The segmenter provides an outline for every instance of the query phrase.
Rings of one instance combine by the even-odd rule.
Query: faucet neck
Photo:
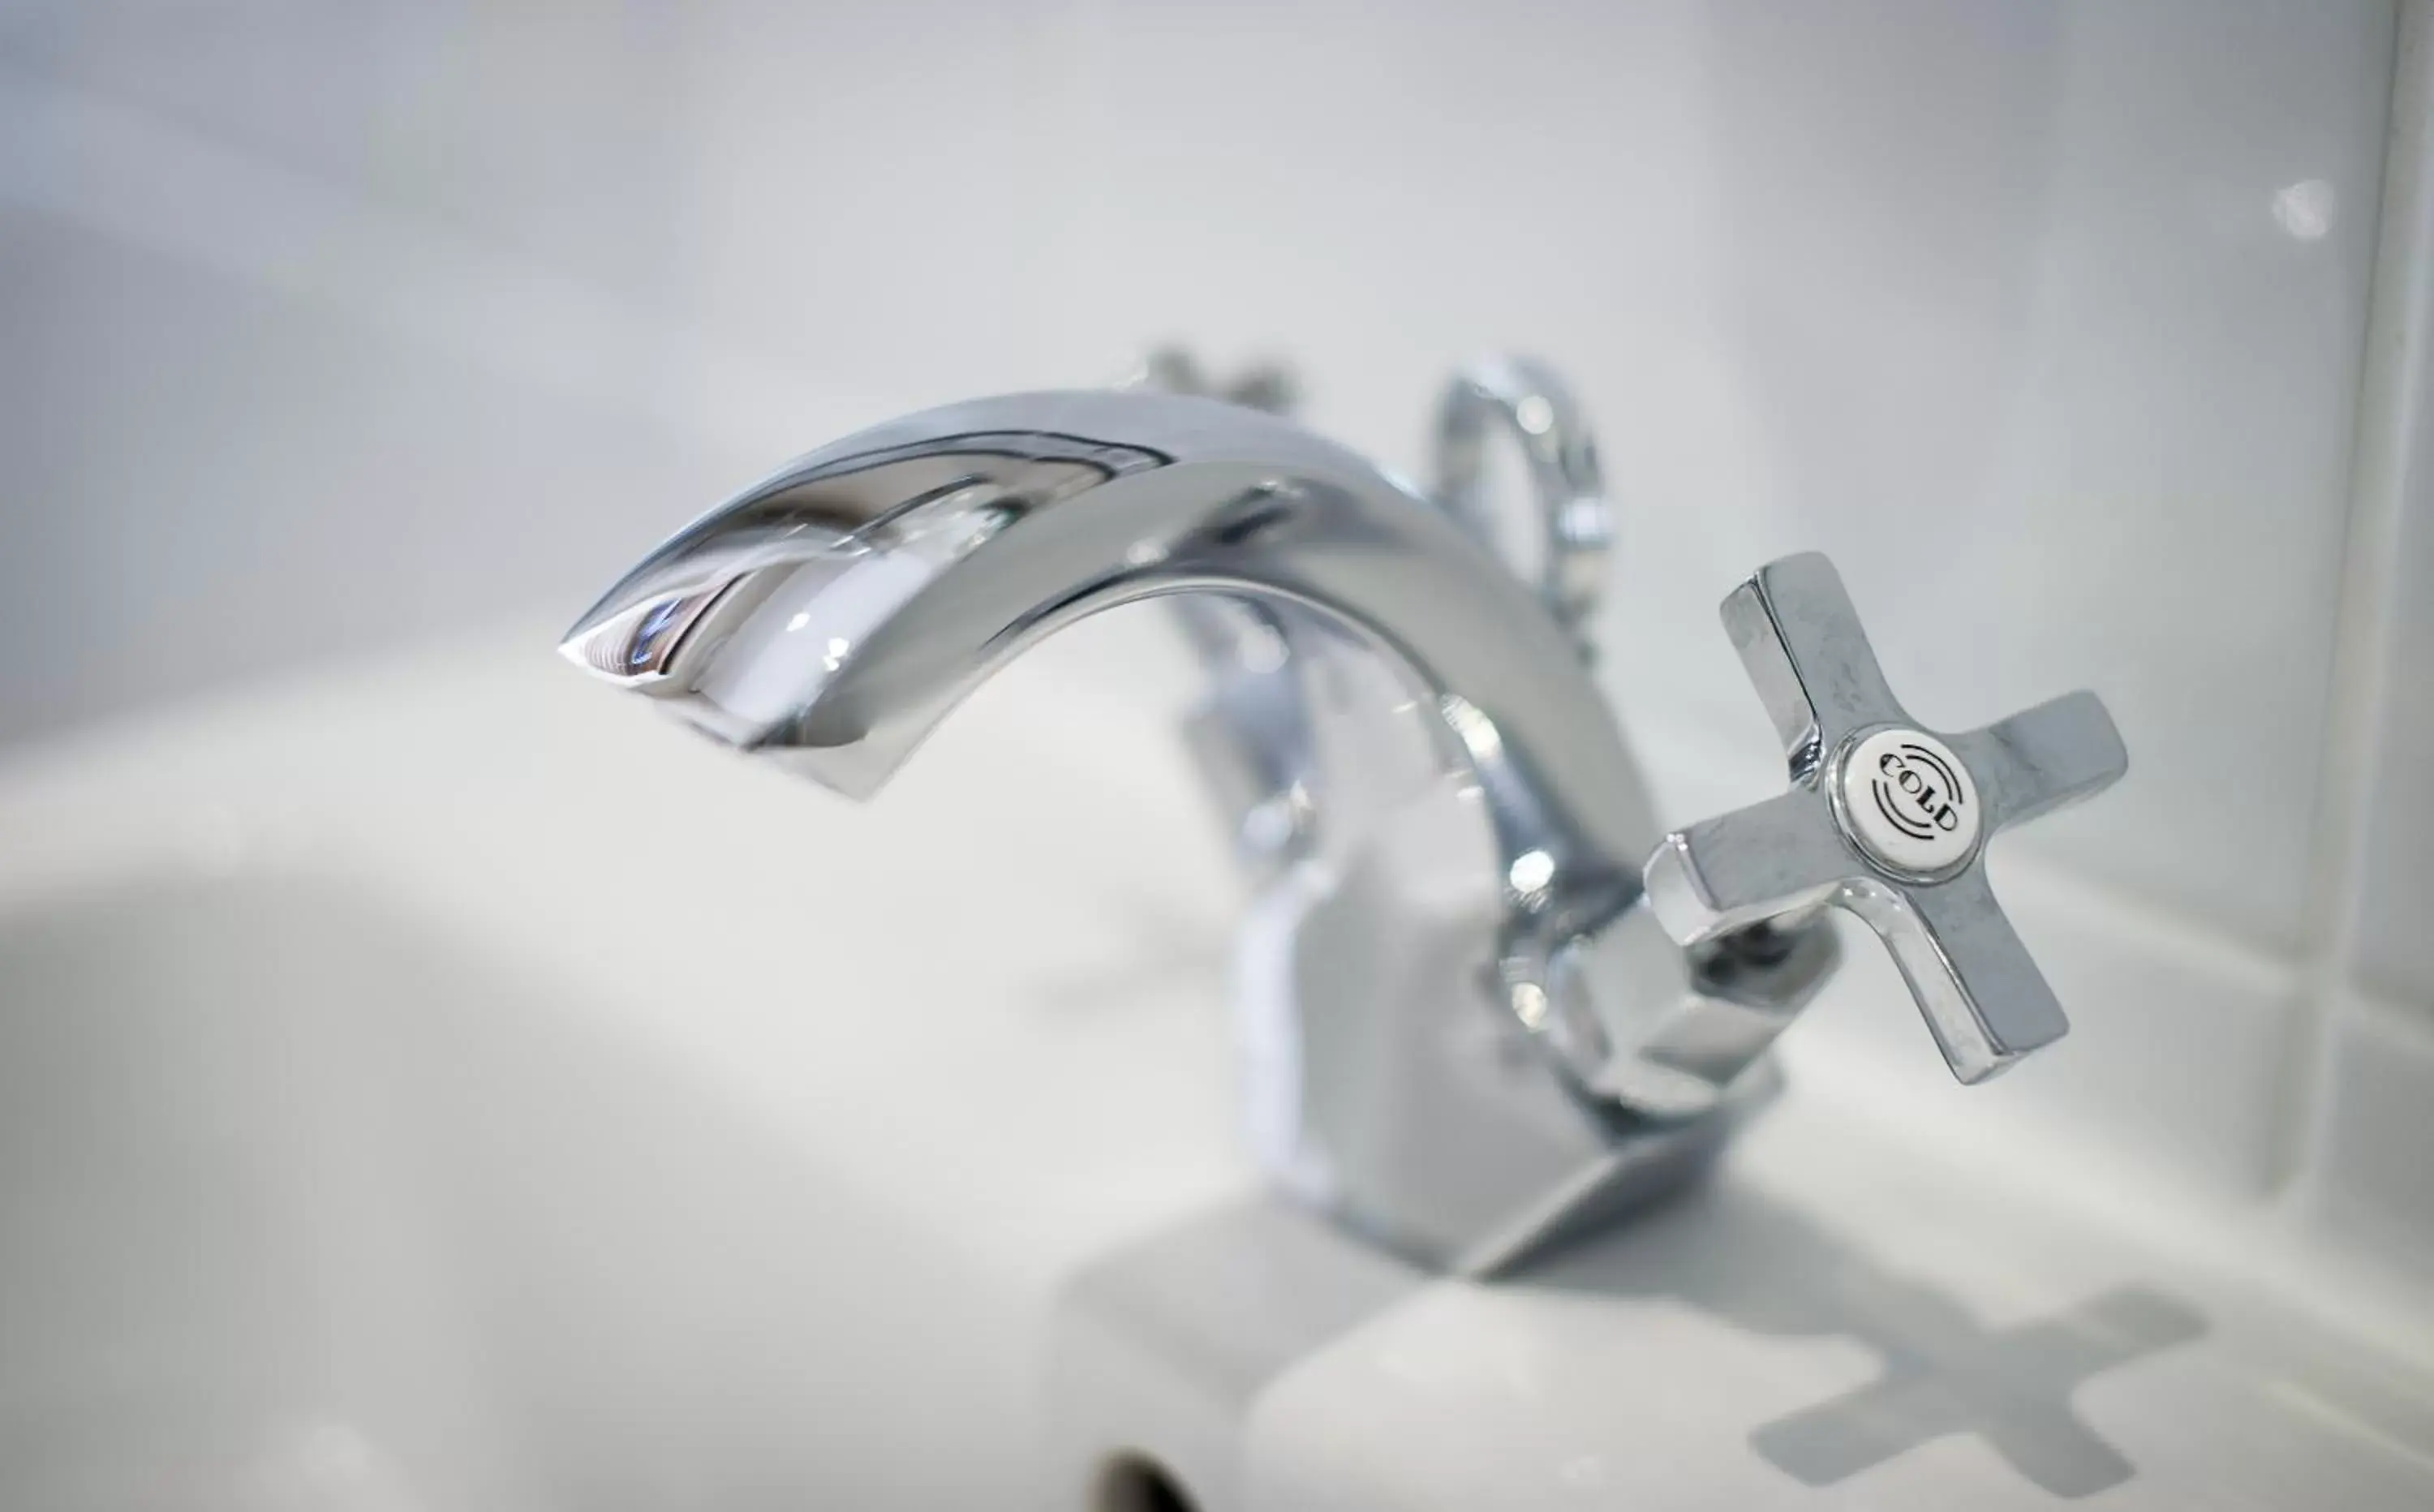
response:
[[[1448,751],[1474,773],[1497,836],[1517,930],[1547,942],[1600,925],[1639,898],[1638,865],[1661,836],[1638,775],[1590,674],[1532,594],[1447,517],[1366,459],[1275,416],[1211,400],[1156,393],[1088,391],[982,399],[896,420],[814,451],[678,533],[615,586],[568,633],[565,653],[603,677],[653,694],[715,739],[774,756],[852,796],[874,792],[960,699],[999,666],[1066,624],[1117,604],[1161,595],[1216,593],[1316,618],[1389,660],[1435,716]]]

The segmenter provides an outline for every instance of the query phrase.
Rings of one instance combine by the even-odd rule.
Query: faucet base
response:
[[[1500,902],[1490,841],[1466,785],[1449,775],[1401,809],[1341,867],[1307,860],[1280,875],[1253,908],[1238,940],[1233,993],[1253,1147],[1271,1179],[1303,1203],[1409,1260],[1432,1269],[1480,1277],[1505,1272],[1659,1198],[1700,1173],[1737,1128],[1781,1087],[1771,1062],[1756,1064],[1697,1114],[1665,1121],[1635,1115],[1577,1083],[1505,1008],[1496,978]],[[1632,994],[1657,1014],[1684,993],[1687,963],[1646,918],[1615,926],[1648,931],[1657,949],[1625,954],[1670,978],[1632,981]]]
[[[1553,1189],[1537,1211],[1521,1213],[1504,1232],[1483,1234],[1467,1252],[1449,1257],[1447,1272],[1480,1280],[1498,1279],[1526,1268],[1665,1199],[1704,1176],[1744,1124],[1773,1103],[1785,1085],[1782,1074],[1772,1060],[1754,1065],[1717,1107],[1688,1122],[1610,1131],[1604,1150],[1576,1169],[1569,1185]]]

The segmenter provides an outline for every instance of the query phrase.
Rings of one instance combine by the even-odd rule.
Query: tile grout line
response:
[[[2316,799],[2316,840],[2310,858],[2301,944],[2302,1007],[2279,1108],[2274,1110],[2274,1186],[2287,1197],[2301,1181],[2321,1130],[2335,1020],[2349,991],[2348,960],[2356,940],[2360,862],[2368,833],[2379,707],[2397,580],[2394,559],[2405,500],[2419,460],[2413,431],[2425,395],[2427,326],[2434,308],[2434,10],[2425,0],[2403,0],[2396,12],[2383,170],[2354,430],[2331,679],[2332,697]]]

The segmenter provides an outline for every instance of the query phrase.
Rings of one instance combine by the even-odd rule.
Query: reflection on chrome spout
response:
[[[1547,995],[1530,961],[1617,916],[1639,898],[1638,865],[1660,835],[1607,707],[1568,639],[1530,592],[1444,514],[1358,456],[1276,417],[1222,402],[1157,393],[1088,391],[973,400],[890,423],[818,450],[679,533],[630,573],[574,627],[561,649],[580,666],[656,697],[715,739],[781,759],[851,796],[875,791],[945,714],[992,670],[1061,626],[1115,604],[1165,594],[1213,593],[1307,611],[1387,658],[1437,715],[1447,753],[1476,773],[1508,878],[1517,1010],[1543,1019]]]

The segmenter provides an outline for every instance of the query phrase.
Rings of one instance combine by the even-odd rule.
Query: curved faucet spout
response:
[[[725,742],[780,758],[851,796],[875,791],[953,705],[997,667],[1054,630],[1106,607],[1157,595],[1208,592],[1296,606],[1324,618],[1392,660],[1436,712],[1450,751],[1477,773],[1502,854],[1514,918],[1544,943],[1602,925],[1639,898],[1639,866],[1661,836],[1608,708],[1567,637],[1529,591],[1452,521],[1370,463],[1284,420],[1232,405],[1162,393],[1093,391],[1017,396],[959,403],[883,425],[815,451],[677,534],[617,585],[567,635],[564,654],[603,677],[664,699],[687,721]]]

